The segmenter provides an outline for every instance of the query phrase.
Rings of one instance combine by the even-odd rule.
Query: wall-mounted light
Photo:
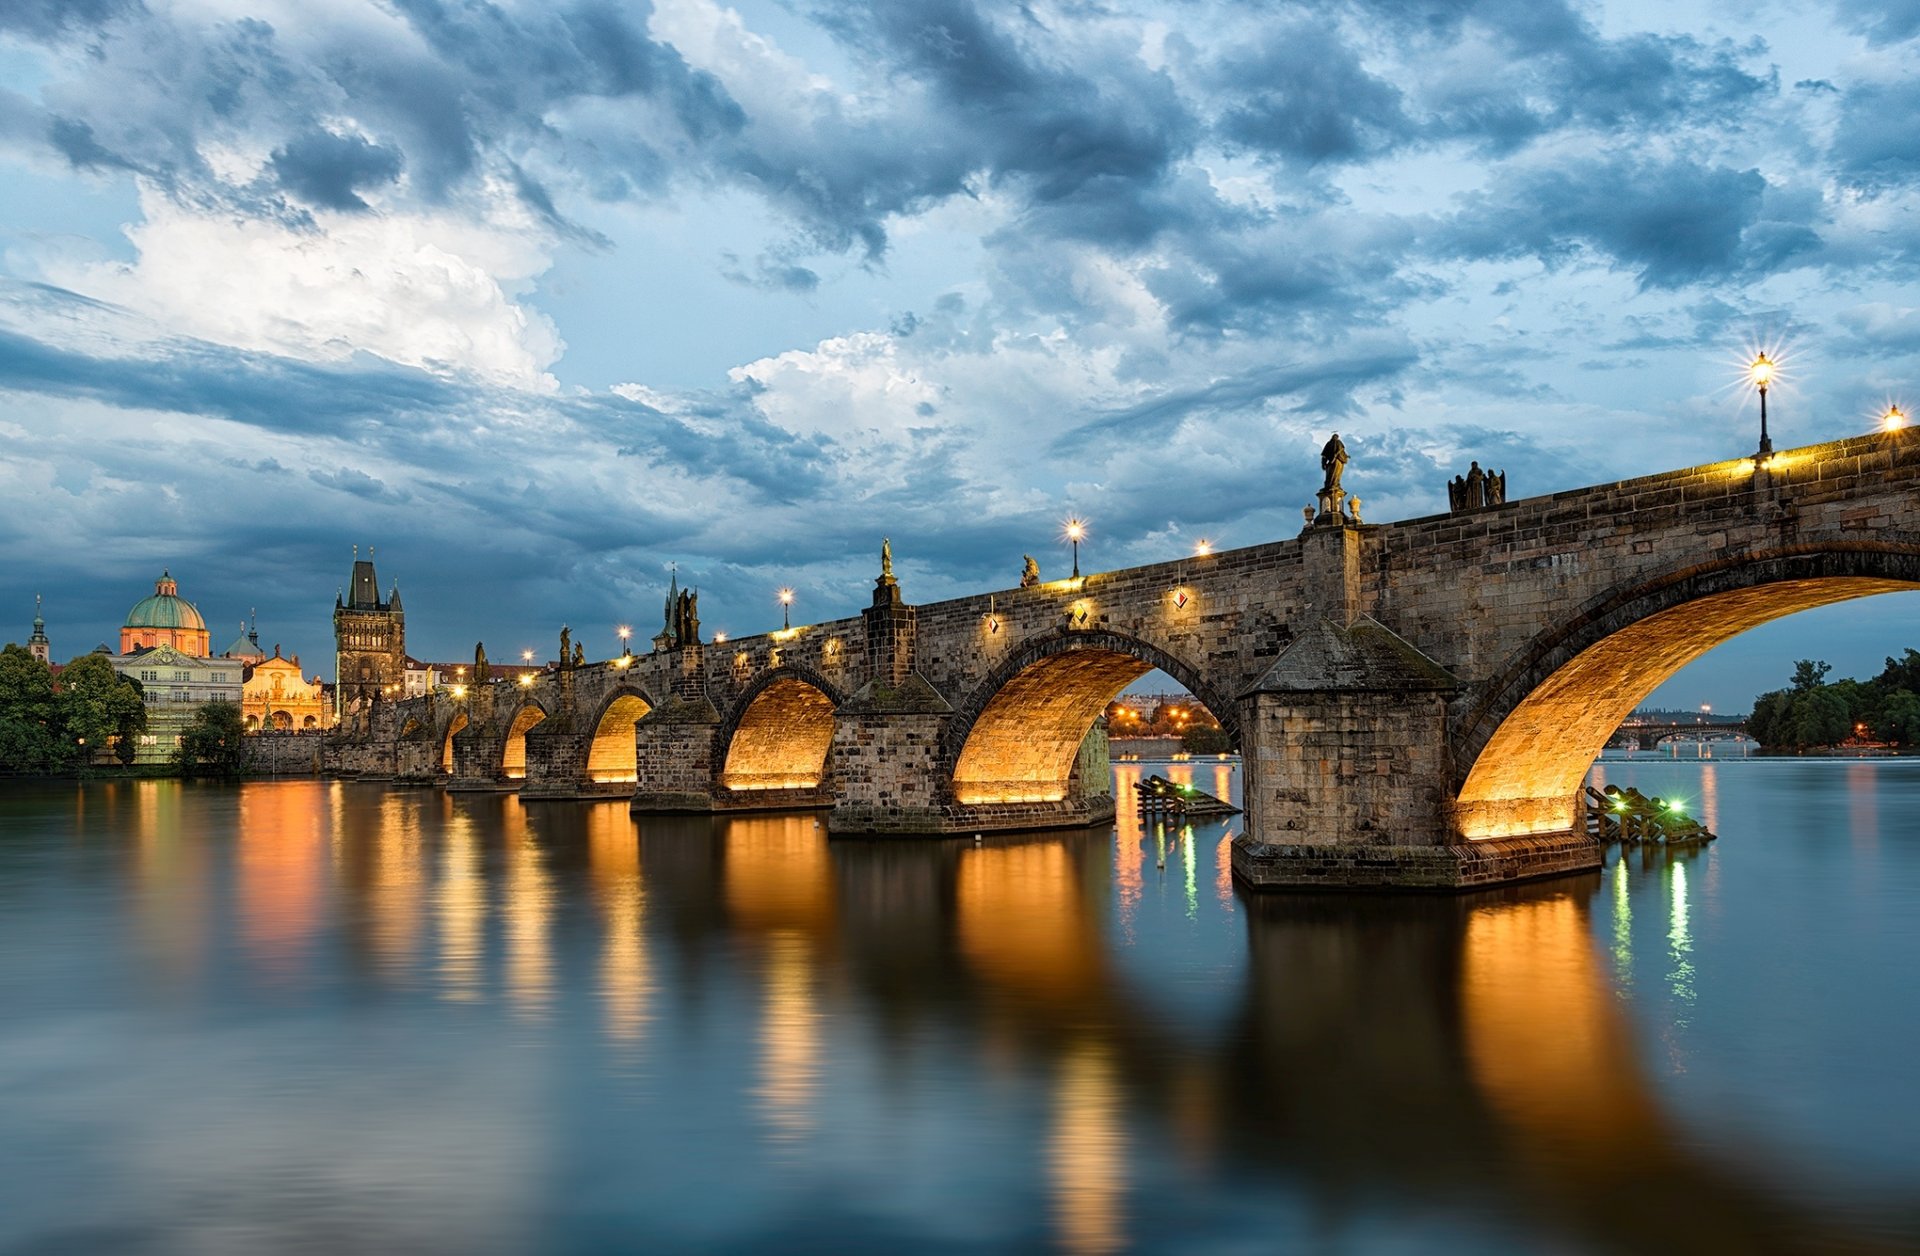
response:
[[[1171,596],[1176,609],[1184,609],[1192,599],[1188,591],[1184,588],[1176,588]]]
[[[1069,611],[1069,621],[1075,626],[1084,626],[1090,621],[1091,609],[1090,601],[1081,598],[1073,603]]]

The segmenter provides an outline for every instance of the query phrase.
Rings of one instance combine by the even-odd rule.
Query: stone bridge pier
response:
[[[691,595],[676,593],[652,652],[380,707],[331,742],[339,770],[407,777],[430,772],[452,789],[521,789],[526,797],[626,796],[637,813],[820,807],[833,833],[915,835],[1080,826],[1106,821],[1114,809],[1100,717],[1106,705],[1151,669],[1166,672],[1207,706],[1243,754],[1246,827],[1234,844],[1233,871],[1250,888],[1457,889],[1597,868],[1602,851],[1585,833],[1577,796],[1590,763],[1642,699],[1686,663],[1739,632],[1798,610],[1920,586],[1920,432],[1907,429],[1391,524],[1361,524],[1330,499],[1295,539],[926,604],[908,605],[885,552],[870,604],[860,615],[726,642],[702,641]]]

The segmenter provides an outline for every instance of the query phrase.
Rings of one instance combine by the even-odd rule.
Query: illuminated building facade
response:
[[[405,649],[404,610],[396,582],[385,601],[381,600],[370,546],[368,559],[357,559],[357,549],[348,590],[337,599],[333,618],[336,643],[335,717],[354,713],[382,697],[399,698],[408,679],[408,661]]]
[[[298,655],[284,659],[276,645],[273,656],[253,665],[243,684],[242,708],[247,730],[305,731],[331,728],[334,723],[334,711],[326,686],[317,676],[309,680],[304,677]]]
[[[211,655],[210,635],[204,620],[194,605],[178,595],[177,584],[166,570],[156,583],[155,593],[135,604],[124,623],[120,633],[119,651],[121,656],[128,656],[138,649],[167,646],[186,656],[205,659]]]

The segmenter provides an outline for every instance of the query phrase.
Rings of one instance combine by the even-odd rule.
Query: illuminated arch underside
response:
[[[503,747],[502,774],[509,779],[523,779],[526,775],[526,732],[546,718],[546,713],[536,705],[530,704],[521,709],[510,727]]]
[[[769,683],[745,710],[733,735],[721,779],[726,788],[736,791],[813,788],[821,784],[833,733],[835,704],[824,692],[803,680],[787,677]]]
[[[1774,583],[1707,596],[1653,614],[1588,647],[1547,677],[1501,723],[1478,755],[1458,797],[1456,818],[1461,834],[1470,839],[1566,831],[1575,827],[1580,783],[1611,735],[1648,694],[1687,663],[1742,632],[1795,612],[1877,594],[1914,589],[1912,582],[1867,577],[1836,576]]]
[[[454,766],[454,750],[453,739],[454,735],[468,726],[469,722],[467,715],[463,711],[455,714],[449,725],[444,739],[441,760],[441,768],[444,773],[451,774]]]
[[[610,704],[597,725],[588,753],[587,770],[588,780],[595,782],[637,782],[636,738],[634,725],[652,709],[644,699],[629,694],[620,696]]]
[[[1153,669],[1135,656],[1090,648],[1048,656],[1020,671],[990,700],[971,729],[954,771],[955,798],[963,805],[1064,800],[1078,751],[1093,723],[1126,686]]]

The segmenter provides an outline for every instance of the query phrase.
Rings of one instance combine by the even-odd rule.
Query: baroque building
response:
[[[210,657],[210,634],[198,610],[178,593],[177,583],[164,571],[152,595],[133,605],[120,631],[121,653],[110,660],[116,671],[141,682],[147,708],[147,730],[139,737],[135,763],[163,763],[177,747],[183,732],[201,706],[214,701],[241,702],[244,659]]]
[[[323,683],[317,676],[310,681],[304,677],[297,654],[289,658],[283,657],[277,644],[272,656],[252,664],[243,684],[242,707],[247,731],[273,730],[284,731],[327,729],[334,725],[334,713]]]
[[[337,597],[333,620],[336,644],[335,716],[342,717],[359,710],[381,697],[398,698],[407,681],[408,661],[405,649],[404,612],[396,582],[385,602],[380,599],[371,546],[367,560],[358,559],[356,546],[352,574],[347,591]]]

